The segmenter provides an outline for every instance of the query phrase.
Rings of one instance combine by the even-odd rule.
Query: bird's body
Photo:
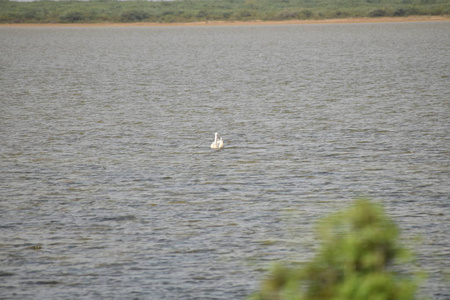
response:
[[[220,138],[217,132],[215,134],[215,139],[213,143],[211,145],[211,149],[222,149],[224,147],[224,143],[221,137]]]

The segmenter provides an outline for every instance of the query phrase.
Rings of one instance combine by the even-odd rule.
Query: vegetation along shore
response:
[[[450,1],[446,0],[293,0],[189,0],[167,1],[108,1],[102,0],[80,1],[51,1],[47,0],[27,2],[0,0],[0,24],[59,24],[63,23],[70,24],[103,24],[107,23],[134,24],[176,24],[180,23],[215,24],[247,22],[297,22],[307,21],[314,22],[339,19],[357,20],[403,18],[410,16],[420,16],[419,20],[424,20],[425,16],[433,20],[450,19]]]

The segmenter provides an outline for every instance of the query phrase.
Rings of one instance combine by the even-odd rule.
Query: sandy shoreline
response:
[[[244,25],[284,25],[307,24],[335,24],[358,23],[377,23],[400,22],[419,22],[450,21],[450,16],[409,16],[407,17],[391,17],[369,18],[352,18],[332,19],[310,20],[297,20],[275,21],[212,21],[200,22],[178,23],[150,23],[146,22],[132,23],[61,23],[42,24],[40,23],[22,23],[0,24],[0,27],[152,27],[185,26],[221,26]]]

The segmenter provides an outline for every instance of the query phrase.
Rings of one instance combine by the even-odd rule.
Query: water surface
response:
[[[418,265],[429,274],[420,291],[433,299],[450,299],[448,284],[450,264],[449,186],[450,48],[450,22],[430,23],[139,28],[0,28],[0,133],[1,137],[0,226],[0,299],[63,299],[86,298],[148,299],[242,299],[256,289],[267,267],[277,261],[305,261],[312,257],[317,246],[312,225],[319,219],[350,204],[355,197],[366,196],[384,204],[389,215],[396,219],[406,243],[411,243],[418,254]],[[225,140],[225,149],[217,152],[209,149],[217,130]],[[419,235],[422,241],[413,243]]]

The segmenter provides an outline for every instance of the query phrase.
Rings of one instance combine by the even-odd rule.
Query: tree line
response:
[[[335,18],[400,16],[417,15],[450,15],[450,1],[446,0],[190,0],[168,1],[125,1],[103,0],[79,1],[55,1],[45,0],[29,2],[21,2],[5,0],[0,0],[0,23],[90,23],[113,22],[154,22],[163,23],[209,21],[240,21],[261,20],[265,21],[288,20],[324,19]]]

